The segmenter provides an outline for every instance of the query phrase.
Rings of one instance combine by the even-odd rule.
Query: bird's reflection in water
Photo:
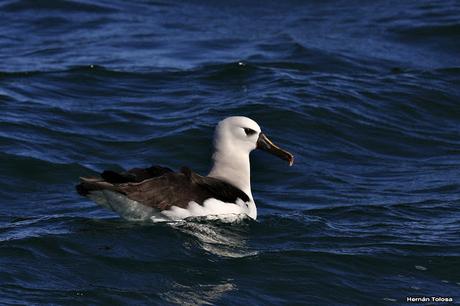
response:
[[[192,242],[196,242],[204,250],[214,255],[223,257],[238,258],[256,255],[258,253],[250,249],[247,244],[249,228],[249,224],[253,221],[244,214],[238,215],[231,214],[223,216],[209,216],[196,218],[172,224],[172,226],[191,237],[195,238]],[[190,240],[187,240],[184,247],[191,248]]]
[[[192,239],[185,239],[184,247],[191,250],[197,247],[214,256],[218,256],[221,258],[239,258],[257,255],[256,251],[252,250],[248,247],[249,227],[250,223],[254,222],[245,215],[228,215],[216,217],[211,216],[189,219],[181,222],[171,223],[173,227]],[[211,305],[216,303],[223,296],[237,289],[237,286],[233,283],[232,279],[222,279],[213,284],[198,284],[189,286],[176,283],[175,282],[172,289],[162,294],[164,299],[171,303],[183,305]]]
[[[200,284],[193,286],[186,286],[175,283],[172,289],[161,295],[164,299],[171,303],[179,305],[212,305],[216,303],[220,297],[229,292],[236,290],[236,285],[230,282],[231,281],[227,282],[223,282],[215,285],[204,285]]]
[[[213,262],[212,257],[216,256],[221,259],[225,259],[240,258],[257,255],[257,252],[249,248],[248,242],[250,222],[254,222],[245,215],[233,215],[208,216],[190,219],[169,224],[174,228],[187,236],[183,243],[184,247],[193,251],[197,248],[210,254]],[[223,278],[225,279],[215,280],[215,283],[207,283],[187,284],[174,282],[171,289],[164,293],[162,297],[166,300],[174,304],[187,305],[212,305],[218,302],[221,297],[238,289],[232,279]]]

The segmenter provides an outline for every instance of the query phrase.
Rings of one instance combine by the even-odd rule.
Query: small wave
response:
[[[460,38],[460,24],[455,23],[451,24],[431,25],[410,26],[394,28],[391,30],[402,35],[409,40],[414,39],[425,39],[430,36],[436,39],[442,37],[446,37],[454,40]]]
[[[56,1],[50,0],[46,0],[38,2],[33,0],[15,0],[0,7],[2,9],[7,12],[16,13],[20,12],[35,11],[39,10],[44,11],[62,11],[67,13],[72,12],[99,13],[111,13],[118,12],[116,8],[109,6],[105,6],[99,5],[92,3],[87,3],[83,1],[69,0]]]
[[[3,166],[2,171],[2,175],[7,177],[18,178],[22,180],[45,181],[50,184],[57,183],[61,183],[69,180],[73,181],[80,176],[92,173],[90,170],[79,164],[75,163],[62,163],[49,160],[45,160],[27,156],[21,156],[10,154],[0,152],[0,162]]]

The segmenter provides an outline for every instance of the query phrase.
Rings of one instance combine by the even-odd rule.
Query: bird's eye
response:
[[[256,131],[252,129],[248,128],[244,128],[244,130],[247,136],[250,136],[256,134]]]

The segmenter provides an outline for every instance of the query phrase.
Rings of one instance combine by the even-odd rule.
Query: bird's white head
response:
[[[249,118],[240,116],[233,116],[225,119],[219,122],[215,130],[214,141],[214,147],[215,151],[213,155],[214,164],[209,176],[221,179],[230,183],[244,191],[252,198],[250,183],[250,169],[249,156],[250,152],[257,148],[267,151],[287,161],[292,165],[293,161],[293,155],[272,143],[262,132],[258,124],[253,120]]]
[[[257,148],[257,143],[258,137],[261,132],[259,125],[253,120],[249,118],[241,116],[232,116],[234,117],[229,117],[219,122],[215,130],[214,141],[214,146],[217,151],[223,151],[228,152],[233,155],[238,155],[243,154],[248,155],[253,150]]]

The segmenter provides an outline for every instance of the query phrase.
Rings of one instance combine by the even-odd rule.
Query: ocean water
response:
[[[460,304],[460,5],[459,1],[238,1],[4,0],[0,2],[0,254],[0,305],[9,305],[393,305],[408,305],[407,297],[440,296],[454,299],[445,305]],[[102,170],[161,165],[177,169],[185,165],[204,175],[209,169],[214,124],[229,115],[244,115],[255,119],[271,139],[296,155],[293,167],[261,151],[251,154],[253,193],[258,206],[259,220],[230,223],[200,220],[169,225],[129,223],[80,196],[73,189],[80,176],[93,175]]]

